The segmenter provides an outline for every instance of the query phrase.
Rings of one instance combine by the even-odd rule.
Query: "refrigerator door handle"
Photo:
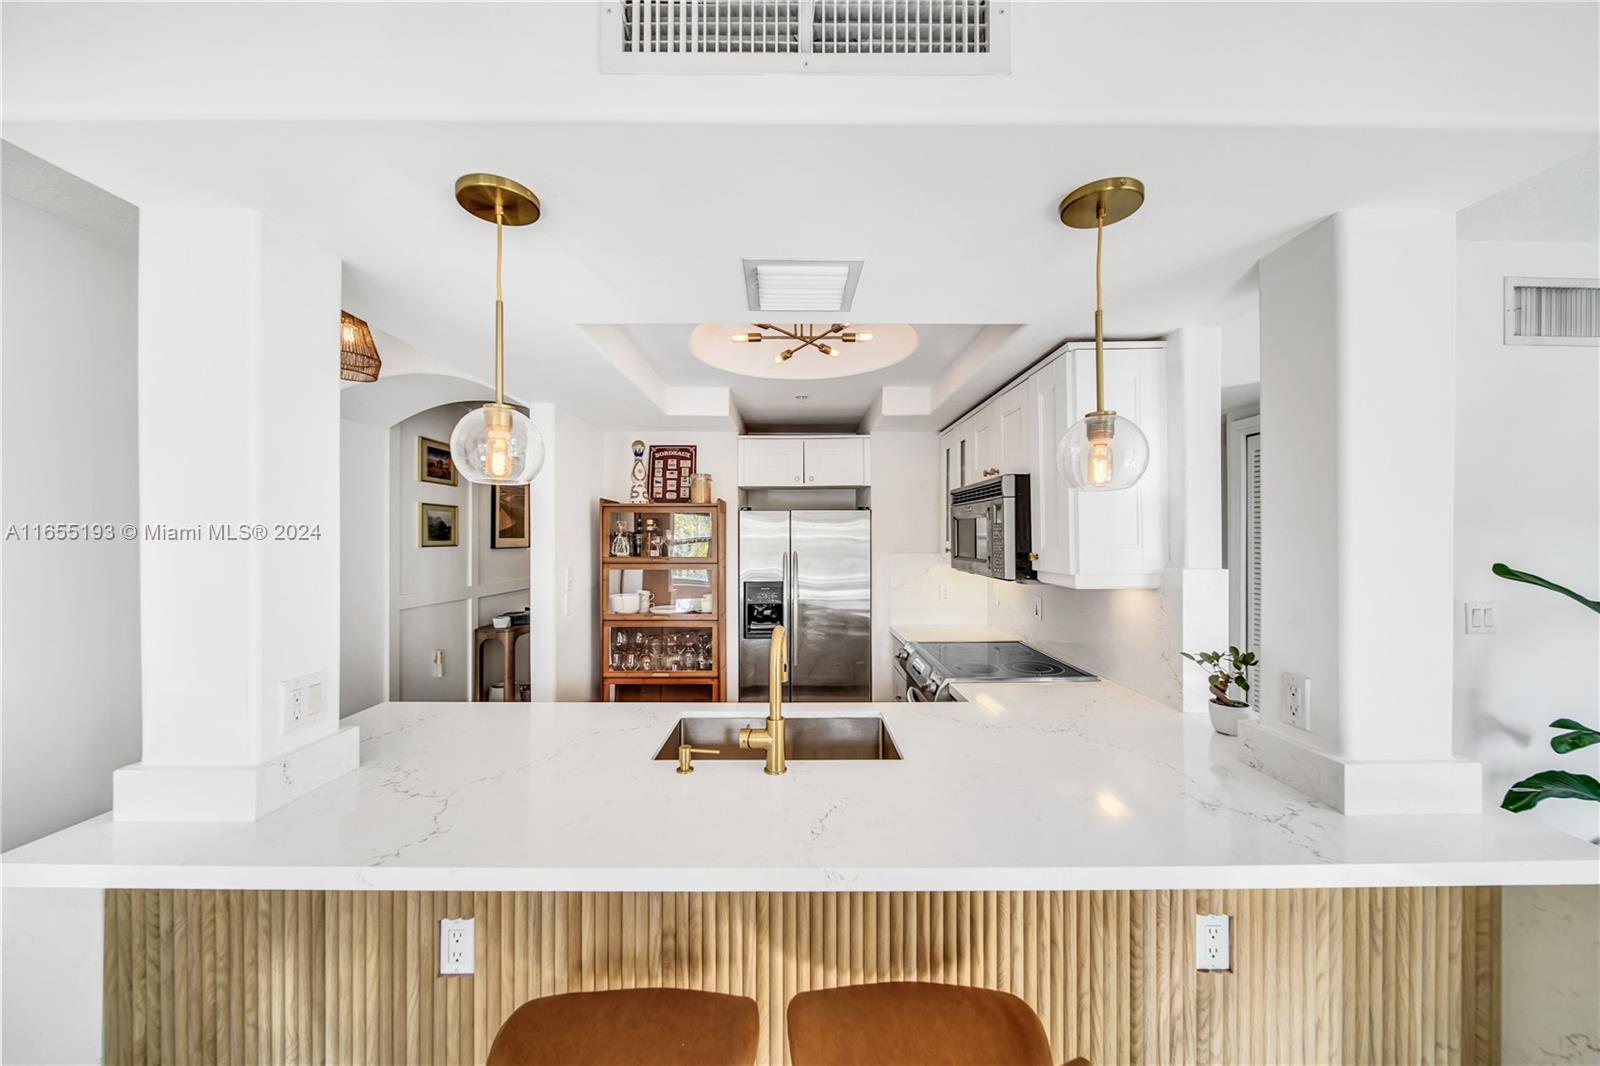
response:
[[[788,675],[786,697],[793,702],[793,678],[796,674],[794,666],[799,656],[799,635],[800,629],[798,583],[798,553],[791,550],[788,554],[787,566],[789,595],[793,605],[792,612],[786,608],[786,613],[790,620],[788,632],[788,653],[790,669]]]

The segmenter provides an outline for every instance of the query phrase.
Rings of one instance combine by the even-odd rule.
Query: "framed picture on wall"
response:
[[[516,485],[493,485],[491,493],[491,548],[529,548],[528,484]]]
[[[458,507],[454,505],[421,502],[418,506],[418,547],[433,547],[456,546],[458,542]]]
[[[458,485],[458,474],[453,463],[449,444],[429,438],[418,436],[418,481],[453,486]]]

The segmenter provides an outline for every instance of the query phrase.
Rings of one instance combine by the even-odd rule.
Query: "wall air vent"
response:
[[[744,259],[742,263],[749,311],[850,311],[863,260],[766,260]]]
[[[1504,316],[1504,343],[1508,345],[1537,345],[1600,346],[1600,281],[1594,279],[1522,278],[1507,277],[1505,281]]]
[[[863,73],[949,74],[1009,72],[1009,4],[986,0],[605,0],[600,6],[603,73]]]

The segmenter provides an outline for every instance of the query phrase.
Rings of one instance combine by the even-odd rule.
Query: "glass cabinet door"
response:
[[[697,559],[711,561],[715,560],[714,517],[709,511],[645,510],[609,509],[605,542],[606,560],[638,559],[642,561],[664,561],[674,559]]]
[[[707,567],[679,566],[657,566],[633,568],[622,565],[607,567],[605,601],[601,606],[605,618],[627,618],[636,616],[716,618],[721,594],[714,586],[713,570]]]
[[[714,626],[636,626],[607,624],[605,633],[608,675],[639,674],[643,675],[714,674],[719,668]]]

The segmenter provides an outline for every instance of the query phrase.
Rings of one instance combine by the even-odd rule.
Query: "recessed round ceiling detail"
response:
[[[887,368],[904,360],[914,352],[919,341],[915,329],[909,325],[850,324],[851,330],[872,335],[871,341],[832,344],[837,355],[829,357],[813,346],[801,347],[792,357],[779,363],[774,360],[783,350],[796,347],[793,342],[770,340],[754,343],[733,341],[733,336],[759,330],[756,323],[702,323],[691,332],[688,349],[700,361],[718,369],[750,377],[801,381],[850,377]],[[793,323],[774,323],[800,333]],[[830,322],[813,324],[821,331],[834,324]]]

